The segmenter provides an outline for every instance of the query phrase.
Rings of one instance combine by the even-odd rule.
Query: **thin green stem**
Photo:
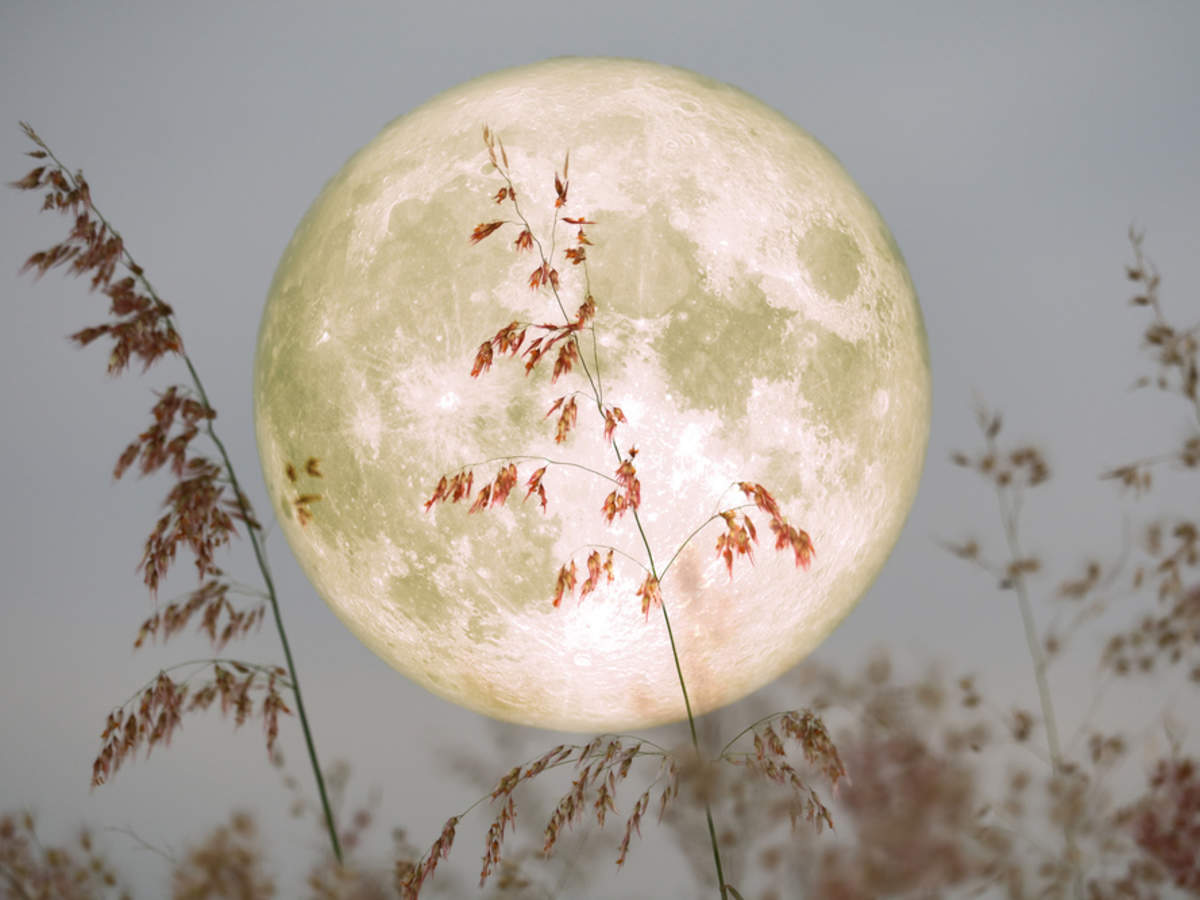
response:
[[[1019,571],[1014,573],[1011,580],[1016,593],[1025,636],[1032,662],[1046,734],[1052,769],[1055,775],[1062,775],[1065,770],[1056,716],[1046,673],[1047,661],[1037,630],[1032,606],[1023,574]],[[1011,504],[1007,503],[1005,490],[998,488],[997,493],[1005,535],[1011,558],[1014,562],[1023,559],[1018,533],[1020,494],[1015,496]],[[1076,897],[1082,900],[1083,894],[1082,874],[1079,868],[1077,844],[1072,823],[1068,820],[1063,827],[1068,853],[1075,871],[1073,886]]]
[[[665,601],[662,601],[661,608],[670,643],[672,655],[684,700],[693,747],[699,759],[704,760],[699,741],[693,713],[667,608]],[[705,799],[705,811],[710,840],[720,893],[722,900],[727,900],[728,894],[724,877],[721,857],[710,803]],[[642,526],[638,521],[639,532]]]
[[[298,715],[310,760],[334,854],[339,866],[343,864],[343,853],[335,824],[332,810],[299,683],[298,674],[283,621],[278,597],[265,555],[265,551],[257,535],[247,500],[240,488],[232,462],[223,443],[216,434],[211,418],[206,420],[206,431],[217,448],[227,472],[264,582],[290,677]],[[204,407],[211,408],[206,393],[190,358],[181,351],[187,367]],[[162,303],[143,277],[143,282],[157,302]]]
[[[1033,667],[1046,732],[1047,742],[1053,768],[1057,775],[1064,767],[1056,717],[1046,674],[1047,662],[1039,639],[1031,603],[1023,575],[1017,573],[1011,578],[1016,593],[1025,636]],[[1013,560],[1023,559],[1017,531],[1016,510],[1005,502],[1004,493],[998,495],[1006,540]]]
[[[661,600],[660,605],[685,706],[692,743],[698,758],[703,759],[694,716],[666,603]],[[603,395],[598,383],[599,366],[594,325],[592,329],[594,359],[597,372],[593,375],[576,335],[571,333],[569,339],[575,342],[581,367],[590,386],[598,412],[604,417]],[[710,804],[705,801],[705,812],[721,896],[722,900],[728,900],[728,893],[724,878],[722,863]],[[517,202],[513,184],[506,167],[497,166],[509,187],[514,210],[536,245],[543,266],[549,266],[550,262],[541,242],[534,233]],[[646,552],[650,574],[661,588],[661,580],[655,565],[654,556],[636,507],[632,509],[634,521]],[[561,314],[567,323],[571,322],[556,285],[551,281],[550,287]],[[620,466],[627,462],[614,437],[611,444]],[[554,241],[559,220],[557,207],[551,231],[551,256],[553,253]]]
[[[209,417],[206,421],[206,432],[219,452],[267,590],[267,594],[284,654],[300,722],[322,805],[334,855],[339,865],[343,864],[343,854],[300,687],[297,671],[284,625],[276,591],[248,502],[240,487],[232,462],[224,445],[218,436]],[[172,331],[179,336],[169,308],[150,283],[122,241],[123,261],[158,306]],[[212,407],[200,377],[180,340],[180,353],[202,405],[211,411]],[[73,175],[31,128],[26,125],[26,132],[58,166],[75,188],[79,186]],[[87,206],[113,237],[120,239],[120,235],[96,207],[88,195]]]

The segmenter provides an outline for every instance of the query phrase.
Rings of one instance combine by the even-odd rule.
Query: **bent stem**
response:
[[[253,517],[247,500],[240,487],[232,462],[209,417],[205,419],[205,431],[217,449],[235,497],[263,579],[288,670],[299,719],[318,790],[334,855],[339,865],[343,865],[343,854],[334,821],[332,811],[301,692],[298,675],[284,625],[277,594],[268,566],[264,548],[257,533],[258,526]],[[170,309],[150,283],[122,241],[122,261],[162,311],[173,331],[179,333],[171,319]],[[179,352],[191,378],[193,386],[204,408],[213,410],[199,375],[181,342]],[[31,127],[22,123],[26,133],[55,163],[76,189],[79,185],[75,177]],[[88,194],[86,201],[88,207],[104,227],[116,238],[121,239],[119,234],[97,208]]]
[[[1032,663],[1046,735],[1052,770],[1055,775],[1065,774],[1065,765],[1051,693],[1046,675],[1047,659],[1037,632],[1032,605],[1023,574],[1017,571],[1011,579],[1016,593],[1025,636]],[[1018,532],[1019,496],[1007,503],[1004,489],[997,488],[997,496],[1003,528],[1011,559],[1016,560],[1023,559]],[[1081,900],[1084,896],[1081,870],[1078,864],[1078,850],[1073,823],[1068,819],[1063,827],[1068,852],[1075,870],[1073,884],[1075,896]]]
[[[1048,749],[1053,770],[1057,775],[1062,771],[1064,763],[1054,708],[1046,674],[1047,662],[1037,631],[1033,610],[1023,575],[1017,573],[1012,579],[1017,598],[1025,636],[1033,667],[1043,719],[1045,724]],[[1020,547],[1017,529],[1017,510],[1005,502],[1004,496],[1001,492],[999,500],[1004,531],[1012,560],[1023,559]]]
[[[343,853],[334,820],[332,810],[301,691],[296,667],[283,621],[277,594],[265,555],[265,550],[257,534],[247,500],[241,489],[231,460],[224,445],[217,435],[210,418],[205,420],[207,434],[218,450],[242,515],[258,566],[264,582],[288,671],[298,716],[317,787],[333,852],[339,866],[343,864]],[[180,351],[201,401],[206,408],[212,408],[198,374],[186,352]],[[138,276],[156,302],[162,302],[143,276]]]
[[[693,746],[698,758],[702,758],[693,714],[686,686],[686,682],[682,671],[665,600],[661,605],[662,612],[685,705]],[[706,819],[717,877],[722,900],[727,900],[728,896],[713,816],[710,804],[706,798],[705,803]]]
[[[499,166],[493,157],[493,163],[504,179],[510,192],[509,198],[522,225],[536,247],[544,269],[549,267],[554,251],[554,241],[559,221],[559,205],[555,207],[554,219],[551,228],[551,246],[549,255],[518,205],[514,186],[506,166]],[[659,601],[685,706],[692,744],[698,759],[703,760],[694,716],[665,600]],[[593,360],[596,370],[594,375],[576,333],[568,337],[576,346],[578,360],[591,390],[597,411],[604,417],[604,403],[603,390],[599,380],[599,360],[596,348],[594,324],[592,325]],[[728,900],[728,889],[724,879],[722,862],[710,803],[705,800],[705,812],[721,898]],[[646,553],[650,573],[656,582],[661,583],[654,556],[635,505],[631,511]],[[564,321],[571,322],[556,283],[549,281],[549,287]],[[613,438],[611,444],[619,464],[625,464],[626,458]],[[590,275],[585,261],[583,268],[587,293],[590,298]],[[685,544],[709,522],[710,518],[686,539]]]
[[[693,712],[665,600],[660,600],[660,605],[669,640],[671,651],[685,706],[692,744],[698,760],[705,761],[700,745]],[[721,899],[728,900],[728,889],[724,878],[721,856],[710,802],[705,798],[705,813]],[[647,554],[651,573],[655,580],[659,582],[659,577],[649,543],[636,508],[633,508],[633,516]],[[621,455],[614,440],[613,445],[620,459]]]

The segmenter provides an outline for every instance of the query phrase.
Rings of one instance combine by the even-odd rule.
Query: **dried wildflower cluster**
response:
[[[1139,549],[1142,559],[1132,568],[1131,589],[1151,588],[1158,607],[1141,615],[1133,626],[1113,636],[1105,647],[1103,662],[1119,675],[1152,672],[1157,664],[1187,666],[1191,681],[1200,684],[1200,518],[1155,519],[1146,524]],[[1154,470],[1168,465],[1186,473],[1200,469],[1200,394],[1198,390],[1200,359],[1200,322],[1185,329],[1168,321],[1159,294],[1161,276],[1142,251],[1143,236],[1131,230],[1130,237],[1134,260],[1125,270],[1136,291],[1130,304],[1149,309],[1153,317],[1143,332],[1143,346],[1158,366],[1158,374],[1137,379],[1136,387],[1154,386],[1159,390],[1178,395],[1187,405],[1187,423],[1177,450],[1115,467],[1103,475],[1140,496],[1151,490]]]
[[[586,248],[592,244],[584,228],[596,223],[586,218],[561,216],[569,195],[569,152],[554,179],[554,219],[547,254],[521,210],[503,142],[485,126],[482,134],[491,165],[505,181],[492,200],[509,206],[514,217],[476,224],[469,240],[478,244],[510,224],[518,229],[513,245],[517,253],[537,250],[538,259],[527,281],[531,290],[548,290],[563,320],[562,324],[511,321],[478,347],[470,373],[475,378],[488,371],[499,357],[523,358],[525,375],[531,374],[545,357],[554,357],[550,383],[580,368],[589,389],[560,395],[551,404],[544,418],[556,416],[554,440],[564,444],[578,423],[577,394],[581,393],[595,404],[605,443],[610,443],[618,461],[612,477],[605,476],[614,486],[602,503],[600,514],[608,525],[630,513],[637,522],[643,493],[635,461],[639,451],[634,445],[622,450],[616,439],[616,428],[628,422],[620,407],[606,403],[595,357],[589,367],[578,338],[587,329],[594,334],[597,305],[589,286]],[[601,748],[600,737],[583,748],[558,747],[527,767],[515,767],[490,797],[503,803],[489,831],[480,884],[501,866],[501,847],[507,829],[515,820],[514,788],[546,769],[574,757],[580,770],[571,790],[560,801],[547,826],[543,854],[551,853],[561,829],[592,809],[601,828],[614,805],[615,784],[625,777],[641,745],[622,747],[620,740],[610,740],[598,762],[591,759]],[[438,503],[469,503],[468,514],[503,505],[519,482],[518,465],[527,457],[509,457],[494,477],[477,489],[471,467],[441,477],[423,506],[427,512]],[[797,567],[809,568],[814,551],[809,535],[786,521],[775,498],[760,483],[740,482],[737,486],[756,509],[767,514],[778,551],[791,549]],[[557,571],[551,603],[556,608],[578,588],[580,601],[614,578],[614,547],[588,551],[583,581],[577,561],[570,559]],[[720,511],[708,521],[724,520],[726,531],[717,538],[716,555],[725,561],[731,578],[734,556],[745,556],[753,563],[752,545],[758,541],[755,523],[739,508]],[[794,768],[776,754],[774,742],[770,752],[745,763],[753,770],[806,795],[799,805],[804,817],[828,822],[828,813]],[[576,228],[574,243],[563,250],[564,261],[582,267],[586,297],[571,317],[560,295],[560,276],[552,260],[559,220]],[[449,851],[459,817],[450,819],[431,850],[417,863],[406,863],[397,880],[405,896],[414,897]],[[645,572],[636,591],[644,618],[664,604],[660,577],[647,544]],[[814,758],[833,746],[817,751],[819,720],[787,713],[778,722]],[[624,863],[632,835],[650,803],[650,788],[636,800],[628,819],[617,863]],[[677,790],[678,761],[668,755],[663,758],[668,781],[659,792],[660,816]],[[542,481],[551,460],[527,476],[523,501],[536,494],[545,513],[548,501]],[[695,739],[690,703],[680,670],[681,687]],[[720,872],[719,848],[713,840],[714,858]],[[834,781],[843,773],[838,762]]]
[[[516,821],[515,791],[545,772],[574,763],[575,774],[569,790],[557,803],[543,829],[542,855],[550,855],[565,830],[587,816],[594,816],[600,827],[604,827],[609,813],[618,811],[615,804],[618,787],[629,775],[637,758],[652,757],[660,759],[659,774],[636,799],[626,820],[616,862],[619,867],[626,862],[633,834],[640,834],[641,820],[650,807],[652,795],[657,794],[656,805],[660,822],[678,789],[679,768],[674,758],[637,741],[627,741],[617,736],[600,735],[584,745],[558,745],[531,762],[515,767],[502,777],[486,799],[500,809],[487,831],[479,883],[481,887],[501,869],[503,841]],[[440,861],[448,856],[463,813],[448,820],[441,833],[427,853],[416,862],[406,862],[397,871],[397,888],[405,899],[418,897],[423,884],[432,876]]]
[[[302,527],[306,526],[313,518],[311,504],[323,500],[323,495],[297,487],[297,493],[291,502],[298,520]],[[308,457],[301,472],[297,471],[296,465],[289,461],[285,465],[285,474],[291,484],[297,485],[302,477],[308,479],[323,478],[323,474],[320,469],[320,460],[314,457]]]
[[[228,824],[216,827],[202,843],[189,849],[185,858],[175,866],[172,876],[172,900],[207,900],[214,897],[269,898],[276,895],[274,880],[263,871],[265,861],[255,822],[249,814],[237,811],[231,816]]]
[[[952,463],[973,470],[994,484],[997,489],[1038,486],[1048,480],[1050,473],[1049,468],[1040,451],[1031,445],[1022,445],[1007,451],[1001,451],[995,442],[1002,428],[1002,417],[981,407],[977,411],[977,419],[985,438],[986,446],[983,452],[971,455],[956,450],[951,456]]]
[[[1154,595],[1155,607],[1141,614],[1128,628],[1110,637],[1103,650],[1102,664],[1118,675],[1152,673],[1158,665],[1185,667],[1193,683],[1200,683],[1200,520],[1193,517],[1155,518],[1144,525],[1128,585],[1133,591],[1146,590]],[[1130,232],[1134,261],[1125,268],[1127,277],[1137,288],[1131,305],[1148,308],[1154,316],[1143,333],[1143,346],[1159,368],[1157,376],[1137,379],[1136,387],[1154,386],[1163,391],[1176,394],[1187,404],[1185,431],[1179,449],[1112,468],[1103,475],[1141,498],[1153,487],[1153,471],[1169,466],[1187,475],[1200,467],[1200,402],[1197,395],[1197,368],[1200,357],[1200,323],[1185,329],[1169,323],[1159,296],[1160,275],[1143,253],[1141,234]],[[1061,595],[1078,600],[1088,598],[1100,609],[1108,603],[1095,595],[1112,586],[1124,565],[1102,579],[1099,563],[1090,562],[1083,578],[1063,584]]]
[[[112,375],[123,371],[133,357],[139,359],[146,368],[166,354],[182,354],[182,342],[171,321],[171,309],[150,292],[142,293],[137,290],[139,279],[145,287],[142,270],[128,257],[121,238],[96,211],[91,201],[90,190],[80,171],[72,174],[55,159],[49,148],[28,124],[22,123],[25,135],[39,147],[27,154],[42,162],[23,178],[9,184],[21,190],[45,190],[42,210],[55,210],[74,217],[73,228],[65,241],[31,255],[21,271],[33,269],[39,277],[53,268],[66,265],[70,273],[76,276],[91,273],[91,290],[99,290],[111,299],[110,311],[113,321],[84,329],[71,336],[83,346],[106,334],[113,340],[107,369]],[[118,264],[129,269],[130,275],[114,282]]]
[[[32,814],[27,812],[16,816],[7,813],[0,820],[0,896],[25,900],[93,900],[100,897],[110,897],[130,900],[132,894],[120,887],[117,875],[105,856],[96,847],[91,833],[86,830],[81,831],[76,841],[77,847],[45,846],[38,835]]]
[[[1166,527],[1162,521],[1151,522],[1145,529],[1141,549],[1146,560],[1135,566],[1130,585],[1133,590],[1150,588],[1155,598],[1155,608],[1141,615],[1135,624],[1111,637],[1105,647],[1101,663],[1119,675],[1152,673],[1157,665],[1187,667],[1190,681],[1200,684],[1200,537],[1195,520],[1182,519]]]
[[[1130,759],[1126,742],[1117,734],[1090,733],[1084,756],[1057,772],[1038,764],[1021,741],[1007,742],[971,679],[966,688],[932,670],[914,679],[897,678],[887,657],[878,655],[857,672],[843,673],[806,662],[787,689],[815,693],[818,707],[850,714],[836,731],[837,756],[854,774],[853,781],[842,779],[827,808],[838,824],[837,833],[781,829],[796,813],[795,797],[789,803],[763,789],[758,775],[718,784],[710,792],[725,828],[719,835],[728,870],[742,872],[742,895],[778,900],[797,896],[854,900],[967,896],[1141,898],[1200,895],[1188,881],[1198,864],[1196,832],[1199,823],[1194,763],[1181,758],[1156,768],[1146,793],[1129,805],[1116,804],[1107,789],[1118,766]],[[666,821],[699,871],[704,859],[696,849],[702,835],[694,822],[699,799],[686,791]],[[764,756],[770,756],[772,740],[759,728]]]
[[[1145,795],[1123,806],[1114,806],[1102,789],[1111,772],[1129,756],[1128,740],[1121,734],[1080,727],[1087,736],[1082,753],[1060,742],[1046,671],[1051,659],[1062,651],[1065,635],[1101,618],[1120,591],[1124,605],[1135,601],[1139,592],[1151,594],[1151,608],[1137,616],[1136,624],[1102,642],[1101,667],[1118,676],[1153,672],[1159,664],[1185,666],[1192,683],[1200,683],[1200,524],[1192,518],[1158,519],[1146,524],[1138,549],[1127,548],[1112,566],[1088,559],[1079,574],[1062,580],[1054,594],[1056,620],[1069,619],[1065,631],[1054,625],[1042,635],[1035,626],[1027,577],[1042,568],[1039,559],[1020,550],[1019,525],[1022,489],[1044,482],[1048,470],[1036,450],[1026,447],[1004,454],[995,446],[1001,419],[980,413],[987,447],[980,455],[955,454],[952,461],[977,472],[996,487],[1009,558],[1002,566],[985,560],[975,540],[948,547],[997,576],[1001,587],[1015,589],[1030,646],[1051,765],[1049,774],[1014,776],[1009,797],[999,808],[1024,826],[1037,827],[1028,817],[1030,783],[1044,786],[1045,825],[1059,833],[1060,852],[1047,855],[1036,870],[1044,890],[1092,898],[1158,897],[1165,888],[1200,896],[1200,799],[1191,758],[1183,756],[1173,740],[1171,757],[1158,760]],[[1200,466],[1200,406],[1197,402],[1197,327],[1180,329],[1167,322],[1158,294],[1160,278],[1143,254],[1140,235],[1131,233],[1134,260],[1125,273],[1139,288],[1132,304],[1150,309],[1155,317],[1144,333],[1144,344],[1159,367],[1158,376],[1137,381],[1178,395],[1188,403],[1188,429],[1179,450],[1114,468],[1102,475],[1141,496],[1150,491],[1153,469],[1168,463],[1185,472]],[[1010,848],[1004,879],[1014,897],[1029,891],[1029,864],[1016,849]],[[1018,708],[1008,723],[1015,742],[1028,742],[1038,719]],[[980,701],[972,683],[964,687],[964,703]],[[1111,864],[1123,861],[1124,871]]]
[[[1191,404],[1198,422],[1200,424],[1200,322],[1185,329],[1173,325],[1166,319],[1158,294],[1161,278],[1156,268],[1145,256],[1142,248],[1144,236],[1131,229],[1129,235],[1134,257],[1134,262],[1126,267],[1127,279],[1138,287],[1138,291],[1131,300],[1131,305],[1149,308],[1154,317],[1143,333],[1144,344],[1151,352],[1160,369],[1156,376],[1139,379],[1137,386],[1148,386],[1152,384],[1159,389],[1179,394]]]
[[[977,541],[971,539],[961,543],[945,543],[946,548],[959,557],[974,563],[995,577],[1001,589],[1024,589],[1023,578],[1041,571],[1041,559],[1018,551],[1016,540],[1017,519],[1025,490],[1044,484],[1050,477],[1049,467],[1040,451],[1032,445],[1021,445],[1011,449],[1002,449],[997,440],[1002,428],[1002,417],[981,407],[977,411],[977,419],[985,441],[985,449],[972,455],[959,451],[952,453],[951,460],[954,464],[970,470],[993,485],[999,501],[1002,522],[1008,543],[1009,558],[1001,563],[984,556]]]
[[[45,142],[26,124],[25,133],[39,148],[28,155],[47,161],[11,185],[24,190],[46,189],[43,210],[55,210],[75,217],[74,226],[67,240],[30,256],[22,270],[34,269],[38,277],[56,266],[68,265],[71,275],[92,274],[91,287],[109,296],[112,321],[80,331],[71,337],[83,346],[106,334],[113,342],[108,369],[111,374],[123,371],[132,357],[140,359],[146,368],[168,353],[183,356],[182,342],[171,321],[171,308],[156,296],[117,235],[93,206],[90,189],[81,172],[72,174],[52,156]],[[161,393],[151,411],[152,423],[121,453],[113,472],[118,479],[136,462],[142,475],[150,475],[167,465],[177,481],[165,499],[169,512],[158,520],[146,543],[139,567],[153,596],[182,544],[192,551],[199,577],[222,574],[213,562],[214,553],[236,532],[235,519],[257,528],[244,495],[226,496],[223,467],[203,456],[188,455],[191,443],[216,415],[201,392],[178,384]],[[113,281],[119,265],[130,271],[129,277]],[[144,627],[138,642],[157,629]]]
[[[123,762],[144,747],[147,754],[156,746],[169,744],[174,732],[181,727],[183,712],[208,709],[219,698],[222,714],[233,713],[235,728],[253,715],[256,703],[252,692],[263,695],[257,706],[263,722],[268,752],[273,750],[278,734],[278,715],[291,712],[279,691],[280,687],[291,687],[286,670],[281,667],[250,666],[236,661],[213,661],[203,666],[212,670],[212,677],[193,691],[187,680],[177,682],[164,671],[135,698],[109,714],[101,739],[103,746],[93,765],[92,786],[102,785],[119,769]]]
[[[31,255],[21,271],[33,269],[38,277],[61,265],[74,275],[92,274],[90,288],[109,296],[111,321],[76,332],[71,338],[84,347],[105,334],[113,341],[107,369],[112,375],[124,371],[132,358],[138,358],[146,369],[165,355],[183,355],[183,345],[171,319],[172,309],[157,297],[115,233],[92,204],[90,189],[81,172],[72,174],[52,156],[48,147],[28,125],[23,125],[26,135],[39,147],[28,155],[44,162],[11,186],[24,190],[45,190],[43,210],[56,210],[75,219],[67,240]],[[144,476],[168,464],[177,481],[165,501],[170,511],[157,522],[147,541],[140,566],[152,594],[156,590],[182,543],[192,551],[200,577],[218,572],[212,562],[214,550],[227,543],[235,530],[234,518],[252,523],[245,497],[226,497],[222,467],[202,456],[188,456],[189,444],[216,414],[203,397],[178,384],[162,394],[152,410],[153,422],[121,455],[113,472],[118,478],[136,461]],[[114,281],[119,266],[131,274]]]
[[[513,244],[517,252],[538,250],[538,261],[529,278],[530,289],[548,288],[564,319],[564,324],[509,322],[478,348],[470,374],[476,378],[490,369],[497,356],[523,357],[525,373],[529,375],[546,355],[555,356],[551,384],[581,364],[603,427],[604,441],[611,443],[619,462],[612,479],[617,487],[605,497],[600,513],[608,524],[630,512],[636,515],[641,503],[641,486],[634,463],[638,448],[631,446],[622,453],[614,438],[617,426],[628,422],[620,407],[605,403],[601,387],[591,373],[599,367],[584,364],[578,334],[594,326],[597,304],[589,289],[573,317],[567,315],[559,290],[559,274],[521,210],[502,139],[485,126],[482,134],[491,165],[506,182],[492,198],[496,204],[509,204],[515,217],[476,224],[470,236],[471,243],[479,243],[509,224],[519,229]],[[471,501],[470,514],[504,503],[519,480],[515,460],[503,465],[493,480],[484,484],[471,500],[475,479],[470,467],[440,479],[423,506],[427,512],[437,503]],[[740,482],[738,487],[760,510],[769,514],[777,550],[792,549],[797,567],[809,568],[814,550],[808,534],[787,523],[776,501],[762,485]],[[723,510],[712,519],[723,518],[727,531],[717,539],[716,556],[724,559],[731,577],[733,556],[744,556],[753,561],[752,544],[757,542],[757,529],[745,513],[738,520],[736,510]],[[577,424],[578,404],[574,393],[557,397],[545,416],[558,415],[555,426],[555,443],[563,443]],[[582,265],[587,285],[586,247],[592,245],[583,226],[596,224],[585,217],[564,217],[560,220],[577,228],[573,245],[562,250],[564,259],[574,265]],[[659,574],[650,565],[636,593],[645,616],[662,602]],[[597,588],[601,569],[612,582],[612,552],[602,561],[598,551],[591,551],[586,562],[588,576],[582,585],[580,599]],[[556,607],[575,590],[579,571],[575,560],[568,560],[557,573],[551,604]],[[555,214],[552,232],[556,230],[569,193],[569,152],[560,172],[554,172]],[[541,466],[527,478],[525,500],[536,492],[544,512],[548,503],[542,482],[547,466]],[[540,334],[525,343],[531,329]]]
[[[260,625],[265,615],[266,605],[262,603],[250,609],[237,608],[229,600],[230,585],[218,579],[209,579],[187,595],[185,600],[171,603],[145,620],[141,626],[134,644],[135,649],[141,647],[147,638],[161,637],[165,640],[185,629],[194,614],[201,613],[199,627],[218,651],[234,637],[246,635]]]
[[[1166,880],[1181,890],[1200,896],[1200,772],[1197,761],[1191,758],[1161,759],[1150,777],[1150,789],[1147,796],[1138,806],[1134,814],[1133,825],[1138,846],[1165,870]]]
[[[753,753],[732,754],[728,749],[721,757],[734,765],[744,766],[750,772],[792,789],[794,798],[788,809],[793,830],[801,818],[816,825],[818,833],[823,826],[833,827],[833,820],[829,810],[803,776],[789,761],[785,739],[790,740],[800,749],[806,764],[827,778],[836,792],[839,782],[847,773],[837,749],[819,717],[811,712],[788,711],[775,714],[757,723],[749,730],[753,743]]]
[[[159,395],[151,411],[152,423],[121,453],[113,472],[118,479],[136,463],[143,476],[168,467],[175,480],[165,499],[166,513],[158,519],[145,543],[139,566],[153,602],[181,547],[192,552],[200,586],[185,599],[156,611],[141,624],[134,646],[141,647],[147,638],[177,634],[199,612],[201,629],[217,647],[261,624],[265,614],[265,603],[243,610],[230,602],[231,587],[214,561],[216,551],[229,543],[241,522],[253,547],[287,662],[287,669],[214,660],[213,680],[187,698],[187,688],[163,673],[142,694],[137,712],[126,712],[124,707],[110,714],[101,738],[103,747],[93,766],[93,785],[103,783],[135,749],[168,742],[185,709],[204,709],[220,696],[223,711],[233,710],[238,725],[250,714],[249,690],[259,680],[265,693],[261,709],[270,753],[278,733],[277,714],[291,712],[276,688],[282,683],[292,691],[325,809],[329,834],[336,858],[341,854],[278,605],[258,534],[261,529],[239,484],[232,464],[212,425],[216,414],[172,320],[172,309],[158,296],[116,232],[96,208],[82,172],[71,173],[29,125],[21,123],[25,134],[37,147],[29,153],[40,164],[12,186],[21,190],[45,190],[42,210],[55,210],[74,218],[67,240],[31,255],[23,267],[39,276],[62,265],[73,275],[91,274],[90,288],[110,298],[109,321],[78,331],[71,338],[83,347],[106,335],[112,342],[107,368],[110,374],[122,373],[136,357],[145,369],[166,356],[179,356],[191,378],[191,385],[172,385]],[[193,442],[203,431],[221,461],[193,452]],[[319,495],[301,495],[296,504],[301,519]],[[319,478],[318,460],[308,460],[306,474]],[[236,679],[230,668],[246,677]],[[119,268],[129,273],[117,279]]]

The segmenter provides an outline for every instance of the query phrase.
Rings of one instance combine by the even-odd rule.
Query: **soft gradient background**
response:
[[[1033,704],[1032,678],[1012,598],[938,548],[937,539],[977,534],[998,544],[990,495],[946,461],[951,449],[976,446],[975,396],[1005,410],[1009,432],[1045,446],[1056,478],[1030,505],[1029,545],[1047,551],[1063,573],[1088,551],[1113,554],[1121,542],[1121,503],[1095,476],[1107,466],[1173,445],[1185,426],[1170,400],[1125,391],[1146,368],[1135,353],[1143,318],[1126,306],[1127,227],[1145,227],[1148,250],[1163,271],[1166,307],[1190,324],[1200,282],[1200,62],[1200,5],[1190,2],[1004,3],[433,3],[77,3],[4,0],[0,12],[0,172],[14,180],[31,167],[17,120],[29,120],[71,167],[83,167],[99,204],[170,304],[221,417],[217,421],[259,509],[264,510],[251,422],[250,371],[260,308],[279,254],[320,185],[388,121],[450,86],[494,69],[563,54],[630,56],[679,65],[740,86],[783,112],[831,148],[883,213],[906,256],[926,314],[935,382],[934,426],[925,480],[904,536],[879,581],[816,658],[853,668],[884,643],[908,660],[944,659],[950,671],[975,670],[1005,699]],[[287,897],[322,844],[312,824],[287,821],[288,793],[266,761],[257,724],[234,734],[216,714],[187,720],[177,744],[123,770],[108,787],[87,791],[103,717],[164,666],[208,651],[191,637],[133,654],[130,643],[149,605],[134,568],[168,482],[111,483],[112,462],[147,419],[151,390],[183,376],[166,368],[106,384],[103,349],[75,350],[63,336],[104,317],[104,302],[55,274],[36,284],[15,274],[27,255],[59,239],[67,223],[38,211],[35,195],[0,192],[0,278],[5,286],[0,441],[5,482],[0,551],[5,580],[0,661],[0,808],[33,807],[48,838],[65,839],[79,822],[128,830],[173,854],[240,805],[258,812]],[[445,764],[447,746],[492,747],[490,723],[411,686],[354,640],[309,588],[277,534],[269,546],[322,755],[353,761],[352,802],[381,789],[379,850],[400,823],[421,846],[480,793]],[[593,888],[596,896],[668,896],[679,859],[671,845],[650,839],[623,873]],[[113,831],[104,840],[142,897],[161,893],[167,865],[127,833]],[[1078,720],[1093,669],[1054,669],[1060,713],[1068,733]],[[495,772],[554,742],[554,734],[512,730]],[[286,721],[282,741],[292,770],[308,785],[298,727]],[[231,653],[270,661],[280,657],[270,628]],[[240,546],[222,562],[236,578],[255,580],[248,549]],[[477,867],[476,843],[470,838],[454,852],[468,873]],[[1165,500],[1180,511],[1196,508],[1193,493]],[[1161,710],[1137,709],[1127,721],[1137,728]],[[777,705],[802,706],[805,697],[781,692]]]

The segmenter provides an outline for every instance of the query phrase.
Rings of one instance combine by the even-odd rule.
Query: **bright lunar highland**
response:
[[[736,88],[681,69],[630,60],[563,58],[494,73],[450,90],[389,124],[330,180],[301,221],[274,275],[260,329],[254,383],[257,436],[265,480],[287,541],[318,592],[356,636],[392,666],[444,698],[501,719],[566,730],[622,730],[680,719],[685,710],[661,608],[644,617],[638,592],[650,562],[633,514],[604,520],[618,460],[581,364],[552,383],[550,358],[526,375],[523,356],[497,355],[490,370],[471,377],[477,349],[510,322],[564,325],[591,291],[597,311],[578,344],[605,401],[626,415],[613,436],[622,454],[636,447],[640,523],[658,572],[693,707],[698,714],[732,702],[777,677],[818,646],[873,582],[900,533],[918,485],[928,436],[931,394],[928,349],[919,306],[899,249],[875,208],[824,146],[780,114]],[[485,124],[502,142],[520,210],[558,274],[562,309],[549,286],[529,287],[540,250],[514,247],[523,225],[507,224],[478,244],[469,239],[479,223],[519,220],[481,136]],[[470,467],[476,491],[512,462],[520,478],[506,502],[469,514],[469,503],[425,505],[440,479]],[[747,503],[737,482],[762,483],[816,548],[810,570],[797,567],[792,551],[776,552],[768,516]],[[574,560],[584,581],[588,554],[614,548],[613,580],[552,606],[558,569]],[[726,523],[714,513],[737,507],[758,526],[753,561],[737,556],[731,576],[715,547]],[[564,442],[555,443],[555,399],[576,397],[579,420]],[[579,229],[562,218],[587,218],[586,264],[564,258]],[[525,492],[527,479],[543,465],[547,506]],[[568,202],[556,210],[556,185],[569,150]]]

